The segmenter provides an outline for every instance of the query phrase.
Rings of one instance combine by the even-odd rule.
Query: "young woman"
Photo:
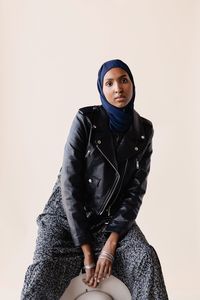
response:
[[[84,107],[79,109],[73,121],[64,150],[63,162],[51,195],[42,213],[38,216],[37,221],[39,227],[37,241],[32,265],[27,268],[21,299],[42,299],[55,300],[60,298],[62,294],[73,278],[79,275],[81,268],[85,267],[86,275],[84,279],[85,284],[91,287],[96,287],[103,280],[112,274],[124,282],[130,290],[133,300],[167,300],[168,298],[159,259],[155,250],[148,242],[135,221],[147,187],[147,179],[150,169],[150,163],[152,152],[153,127],[151,121],[140,116],[134,109],[135,87],[132,74],[127,64],[118,59],[105,62],[99,70],[97,83],[101,101],[101,105]]]

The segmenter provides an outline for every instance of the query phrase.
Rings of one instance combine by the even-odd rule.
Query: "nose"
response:
[[[122,90],[122,86],[120,82],[116,82],[115,85],[115,93],[121,93],[123,89]]]

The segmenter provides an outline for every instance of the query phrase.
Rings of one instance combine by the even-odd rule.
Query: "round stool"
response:
[[[97,288],[91,288],[86,285],[81,279],[85,276],[82,274],[78,275],[80,276],[75,277],[65,291],[60,299],[61,300],[123,300],[121,299],[131,300],[131,296],[130,292],[125,284],[120,280],[114,276],[112,275],[99,284]]]

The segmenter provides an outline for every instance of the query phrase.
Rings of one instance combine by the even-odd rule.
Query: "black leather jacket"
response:
[[[133,223],[138,213],[147,185],[147,178],[150,168],[150,160],[152,152],[152,139],[154,130],[151,122],[140,116],[134,109],[133,123],[122,139],[117,149],[114,146],[112,133],[109,128],[109,121],[107,113],[101,105],[97,106],[90,106],[79,109],[73,121],[64,150],[64,154],[63,163],[61,169],[61,186],[62,202],[69,224],[73,240],[75,245],[79,246],[85,243],[90,243],[90,219],[97,220],[104,219],[108,214],[109,218],[105,231],[110,232],[114,231],[123,235],[130,227]]]

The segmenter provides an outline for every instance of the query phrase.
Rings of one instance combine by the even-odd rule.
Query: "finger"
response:
[[[94,282],[94,278],[92,276],[90,279],[89,277],[87,281],[83,279],[83,281],[87,286],[91,287],[92,286]]]
[[[99,271],[99,273],[98,277],[102,279],[100,280],[104,280],[106,277],[108,270],[109,264],[107,260],[106,259],[103,263],[102,261],[101,267]]]
[[[112,272],[112,264],[111,264],[108,269],[108,277],[110,277]]]
[[[96,288],[99,284],[99,282],[97,282],[97,277],[95,280],[94,287]]]
[[[90,279],[93,277],[94,273],[94,269],[91,269],[86,271],[85,282],[86,284],[89,283]]]
[[[97,282],[100,282],[102,280],[104,272],[104,269],[106,265],[106,262],[105,261],[100,264],[100,268],[98,273]]]
[[[98,277],[99,272],[100,268],[100,264],[98,260],[97,262],[95,270],[94,277],[96,280]]]
[[[105,265],[103,273],[103,278],[101,279],[105,279],[107,277],[109,270],[109,264],[108,264],[106,265]]]
[[[86,279],[84,278],[81,280],[85,283],[86,283]]]
[[[90,287],[95,288],[97,287],[99,283],[97,282],[97,278],[95,279],[94,277],[93,285]]]
[[[94,282],[94,277],[91,277],[91,278],[88,283],[88,286],[91,286],[89,287],[93,286]]]

